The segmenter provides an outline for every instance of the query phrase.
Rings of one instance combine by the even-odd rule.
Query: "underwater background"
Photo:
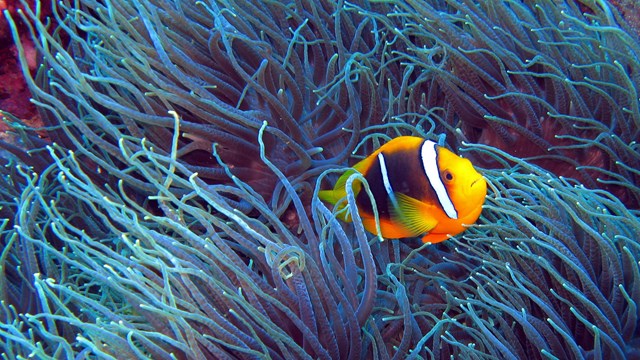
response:
[[[12,114],[21,109],[1,109],[6,131],[1,137],[0,198],[0,352],[5,359],[392,359],[640,359],[640,184],[640,77],[638,21],[633,2],[539,0],[305,1],[63,0],[55,3],[23,2],[21,9],[7,8],[3,21],[12,37],[40,124]],[[465,232],[440,244],[425,245],[418,239],[384,240],[365,231],[356,215],[353,223],[343,223],[317,196],[318,190],[330,188],[341,173],[386,141],[405,134],[433,140],[472,160],[490,184],[481,219]]]

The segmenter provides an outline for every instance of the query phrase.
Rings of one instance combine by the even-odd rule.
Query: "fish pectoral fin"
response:
[[[431,215],[431,206],[421,201],[403,194],[395,194],[395,204],[391,208],[391,219],[394,221],[399,223],[413,234],[413,236],[423,234],[428,232],[435,228],[438,223],[437,219]]]

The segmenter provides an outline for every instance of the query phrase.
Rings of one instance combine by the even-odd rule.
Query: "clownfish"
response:
[[[410,136],[402,136],[389,141],[341,176],[337,181],[333,190],[324,190],[319,192],[320,199],[334,205],[346,196],[345,182],[356,171],[362,174],[367,181],[375,201],[378,213],[381,235],[385,238],[399,238],[412,237],[424,234],[423,242],[438,243],[464,231],[466,226],[475,223],[480,215],[487,191],[486,179],[475,169],[470,161],[457,155],[432,141]],[[366,191],[361,191],[362,182],[355,180],[352,187],[355,197],[357,209],[365,229],[373,234],[377,233],[374,213],[370,199]],[[351,221],[351,216],[344,215],[342,220]],[[341,208],[346,207],[346,203],[342,202]]]

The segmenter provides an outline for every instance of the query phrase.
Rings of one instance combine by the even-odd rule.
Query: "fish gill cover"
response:
[[[0,338],[3,358],[217,358],[497,358],[626,358],[638,356],[638,305],[640,301],[638,186],[640,113],[637,92],[640,44],[615,8],[605,2],[383,1],[370,2],[276,1],[77,1],[54,3],[55,22],[40,18],[38,7],[8,18],[19,44],[17,21],[25,22],[43,61],[36,74],[29,74],[22,52],[26,78],[46,126],[37,132],[4,113],[14,135],[13,143],[3,142],[5,166],[1,168],[2,243],[0,289]],[[490,187],[482,218],[461,236],[437,245],[423,245],[418,241],[383,241],[365,232],[355,210],[353,224],[342,223],[316,196],[320,188],[329,188],[353,155],[360,156],[399,134],[420,136],[445,143],[481,165]],[[353,193],[348,191],[349,206],[354,207]]]

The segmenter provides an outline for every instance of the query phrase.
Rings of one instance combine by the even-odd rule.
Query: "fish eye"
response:
[[[446,170],[443,173],[443,178],[448,182],[452,181],[454,178],[453,174],[450,171]]]

